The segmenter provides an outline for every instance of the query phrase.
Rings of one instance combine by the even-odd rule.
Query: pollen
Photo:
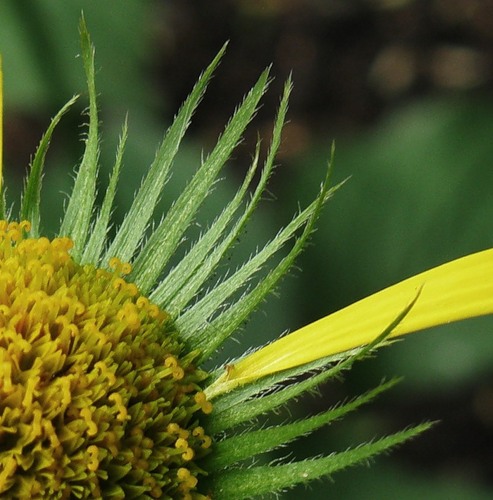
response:
[[[196,367],[197,352],[187,352],[181,345],[169,315],[139,293],[138,286],[125,280],[132,266],[116,258],[109,259],[107,270],[76,263],[69,254],[74,242],[67,238],[30,238],[30,222],[0,222],[0,498],[205,498],[200,493],[201,477],[205,474],[196,463],[209,452],[212,442],[199,423],[203,415],[213,410],[200,387],[208,375]]]

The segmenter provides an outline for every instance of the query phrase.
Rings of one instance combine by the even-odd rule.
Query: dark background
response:
[[[58,128],[49,154],[42,209],[46,233],[53,232],[71,181],[69,176],[81,155],[82,112],[87,105],[76,24],[83,8],[97,51],[97,81],[104,134],[100,172],[105,183],[125,112],[129,113],[130,135],[115,221],[120,221],[167,125],[201,71],[227,39],[231,44],[188,135],[162,208],[210,148],[239,101],[265,67],[272,63],[273,82],[257,117],[237,151],[222,186],[215,191],[211,205],[220,206],[233,191],[250,160],[259,133],[266,147],[283,82],[292,71],[295,87],[277,173],[270,187],[273,200],[265,202],[240,243],[250,249],[269,238],[297,209],[312,199],[323,177],[333,139],[336,143],[335,182],[352,176],[327,207],[309,247],[275,297],[250,321],[241,337],[223,355],[228,356],[292,330],[394,282],[443,262],[493,245],[493,211],[493,10],[491,0],[380,1],[348,0],[139,1],[135,0],[77,2],[5,0],[0,4],[0,42],[5,78],[5,165],[9,199],[15,201],[30,158],[51,117],[75,92],[85,94]],[[323,398],[308,397],[290,409],[294,417],[316,412],[376,385],[383,377],[404,376],[403,383],[352,417],[300,442],[296,450],[283,450],[283,456],[311,456],[341,449],[427,419],[441,422],[424,436],[365,467],[353,468],[309,489],[308,498],[377,498],[484,499],[493,497],[493,322],[487,317],[408,337],[356,366],[346,379],[323,388]],[[298,499],[302,489],[282,497]]]

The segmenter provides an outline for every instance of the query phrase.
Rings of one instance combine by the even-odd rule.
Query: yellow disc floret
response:
[[[199,416],[213,409],[199,386],[207,375],[193,366],[198,353],[184,353],[168,315],[140,294],[136,286],[122,279],[132,268],[114,257],[109,263],[110,270],[97,269],[91,265],[78,265],[70,256],[72,241],[67,238],[29,238],[29,222],[9,223],[0,220],[0,498],[195,498],[203,472],[195,463],[208,452],[212,440],[199,425]]]

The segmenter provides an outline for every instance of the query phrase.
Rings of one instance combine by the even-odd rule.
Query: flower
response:
[[[42,236],[39,207],[44,159],[54,128],[76,98],[71,99],[53,119],[35,154],[24,190],[18,221],[12,220],[2,200],[0,214],[0,495],[15,498],[248,498],[308,482],[364,460],[426,430],[430,424],[425,423],[345,451],[314,459],[275,465],[245,466],[245,462],[310,432],[360,407],[396,382],[387,382],[354,400],[300,421],[260,429],[239,427],[275,409],[345,369],[384,340],[437,324],[493,312],[492,250],[466,257],[406,280],[209,373],[202,367],[220,345],[234,333],[288,270],[308,239],[322,206],[335,189],[328,189],[328,175],[315,201],[299,213],[274,238],[237,269],[211,287],[208,280],[235,241],[257,205],[272,171],[286,114],[291,82],[286,84],[274,126],[272,141],[256,186],[247,198],[259,161],[259,146],[239,191],[177,264],[168,266],[189,225],[254,114],[269,82],[266,70],[234,114],[214,148],[159,224],[152,229],[148,226],[186,128],[224,51],[224,47],[203,73],[169,129],[124,221],[110,241],[108,234],[112,206],[121,169],[127,130],[124,126],[109,185],[99,209],[95,208],[99,139],[94,70],[94,52],[83,18],[81,24],[82,53],[89,91],[89,124],[85,150],[57,236],[51,240]],[[255,280],[272,256],[289,241],[294,241],[288,253],[261,278]],[[308,379],[296,376],[309,371]]]
[[[193,364],[198,352],[183,353],[169,316],[139,293],[137,287],[121,278],[132,269],[115,258],[109,260],[110,271],[76,263],[69,254],[73,244],[69,238],[29,238],[30,223],[1,222],[0,227],[0,309],[2,330],[0,358],[2,426],[4,442],[9,441],[3,452],[3,470],[0,476],[0,490],[18,498],[88,496],[99,498],[102,494],[116,497],[149,495],[155,498],[162,497],[164,487],[171,496],[186,495],[196,485],[198,470],[194,462],[207,453],[212,440],[197,423],[197,412],[210,413],[212,407],[199,387],[207,375]]]

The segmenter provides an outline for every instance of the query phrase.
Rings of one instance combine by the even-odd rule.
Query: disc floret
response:
[[[164,496],[188,498],[196,491],[202,471],[196,463],[211,447],[211,439],[199,424],[200,415],[213,409],[200,388],[207,374],[195,367],[198,352],[186,352],[179,342],[169,315],[139,293],[137,286],[123,279],[131,270],[131,265],[110,258],[108,270],[76,263],[69,254],[73,244],[69,238],[29,238],[30,223],[0,222],[0,495],[19,498],[158,498]]]

